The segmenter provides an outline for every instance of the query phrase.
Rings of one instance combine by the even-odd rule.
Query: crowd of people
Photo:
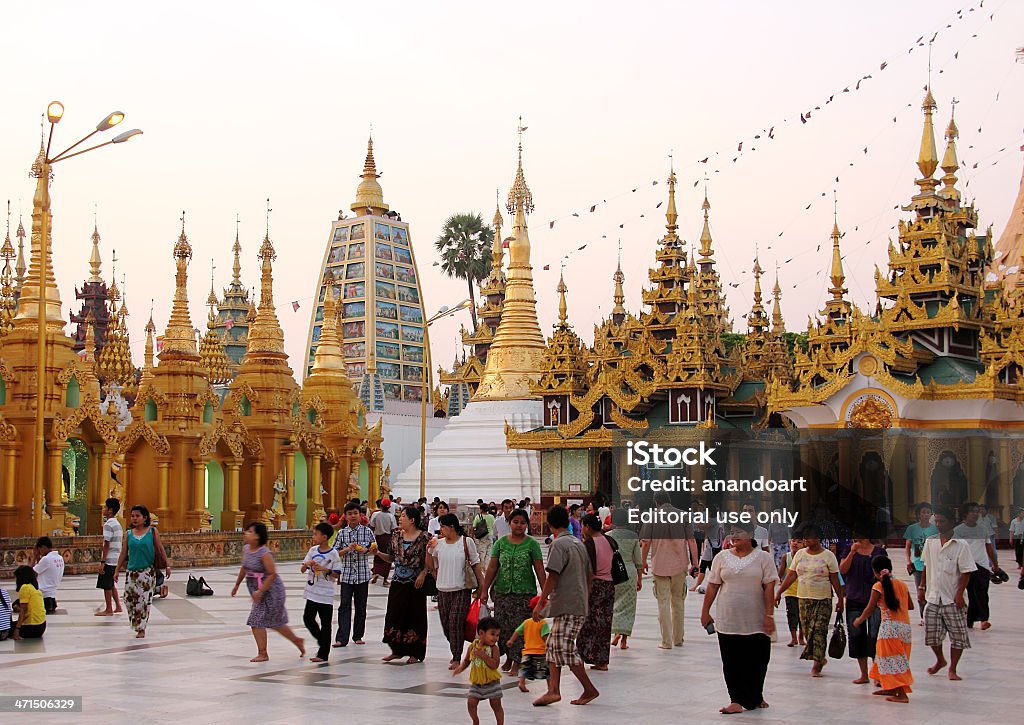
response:
[[[313,528],[312,544],[298,568],[306,577],[303,623],[318,645],[312,663],[327,663],[333,648],[365,645],[368,591],[375,582],[387,589],[387,606],[381,639],[391,649],[382,661],[414,665],[426,659],[429,602],[436,602],[453,674],[470,670],[469,714],[478,723],[478,702],[487,699],[498,722],[503,721],[501,677],[514,677],[524,693],[532,680],[546,683],[534,706],[553,705],[561,700],[562,669],[567,667],[582,688],[572,704],[585,705],[601,694],[588,671],[608,671],[612,647],[628,649],[645,576],[651,579],[657,605],[661,650],[683,646],[686,593],[702,592],[701,627],[717,637],[729,700],[722,714],[767,707],[764,685],[775,637],[775,608],[784,606],[790,647],[799,647],[813,677],[822,677],[830,657],[848,656],[858,664],[857,685],[876,683],[875,693],[893,702],[908,703],[914,680],[910,667],[913,610],[936,660],[926,672],[960,680],[958,667],[974,626],[990,629],[989,585],[1009,579],[1000,567],[993,530],[980,506],[967,502],[957,511],[923,502],[915,508],[915,521],[904,529],[907,575],[913,579],[913,590],[896,576],[885,542],[844,528],[821,506],[800,527],[762,527],[750,522],[692,527],[669,515],[635,529],[626,512],[599,499],[588,505],[552,506],[542,522],[533,520],[531,501],[478,502],[461,520],[444,501],[420,499],[407,505],[383,497],[370,512],[365,502],[354,500]],[[116,586],[123,571],[123,608],[138,638],[145,637],[152,601],[171,572],[167,556],[146,506],[132,506],[127,531],[118,523],[119,501],[105,501],[102,560],[96,586],[104,597],[96,616],[112,616],[123,610]],[[304,639],[289,627],[284,580],[268,544],[268,526],[256,521],[245,526],[241,565],[230,596],[236,596],[243,582],[252,602],[248,621],[257,649],[252,663],[269,660],[267,629],[276,630],[306,656]],[[16,601],[0,590],[0,638],[42,638],[48,614],[54,613],[65,562],[45,535],[37,541],[34,565],[15,570]],[[1024,508],[1008,527],[1018,567],[1024,566]],[[658,492],[653,504],[669,513],[676,511],[666,493]],[[837,645],[835,631],[841,622],[849,636]],[[546,526],[547,562],[540,543]],[[335,601],[339,601],[336,630],[333,623]]]

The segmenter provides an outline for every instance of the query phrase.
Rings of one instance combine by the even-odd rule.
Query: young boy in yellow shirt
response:
[[[504,725],[504,714],[502,704],[501,673],[498,669],[500,661],[500,651],[497,645],[501,629],[497,620],[491,617],[480,618],[477,629],[478,635],[469,648],[463,660],[452,674],[457,675],[469,667],[471,686],[468,695],[468,709],[473,725],[479,725],[478,705],[481,700],[489,700],[498,725]]]

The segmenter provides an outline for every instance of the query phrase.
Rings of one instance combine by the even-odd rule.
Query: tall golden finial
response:
[[[86,327],[82,357],[83,362],[90,366],[94,365],[96,361],[95,356],[96,343],[95,336],[95,320],[91,309],[86,316]]]
[[[11,275],[13,281],[13,272],[10,267],[10,263],[15,257],[15,253],[10,234],[10,222],[11,218],[10,199],[7,202],[7,213],[6,236],[0,255],[5,261],[5,274]]]
[[[772,334],[779,335],[786,331],[784,318],[781,309],[781,302],[782,290],[779,281],[779,277],[778,264],[776,264],[775,282],[772,291],[773,300],[772,319]]]
[[[213,258],[211,258],[211,288],[206,303],[210,308],[211,315],[213,313],[213,309],[218,303],[218,299],[215,292],[214,281],[215,263]]]
[[[567,318],[567,310],[566,293],[568,289],[564,281],[564,262],[563,262],[558,285],[556,289],[559,295],[559,322],[558,327],[563,328],[568,327]]]
[[[951,102],[951,118],[946,130],[945,136],[947,143],[943,158],[941,167],[945,173],[942,178],[943,188],[939,194],[948,199],[956,201],[960,200],[960,193],[955,187],[957,180],[955,173],[959,168],[956,147],[956,140],[959,134],[955,119],[955,107],[958,101],[955,97]]]
[[[26,232],[22,222],[21,214],[19,212],[19,223],[16,233],[18,249],[17,260],[15,267],[16,283],[16,289],[20,292],[24,283],[27,269],[24,254],[24,241],[26,236]]]
[[[618,249],[617,268],[613,275],[614,287],[613,300],[614,306],[612,312],[613,321],[618,325],[626,315],[626,310],[624,306],[625,297],[623,285],[624,281],[624,274],[621,269],[621,237],[618,241]]]
[[[492,223],[494,227],[494,237],[492,243],[492,272],[491,276],[496,278],[500,276],[503,262],[503,241],[501,233],[503,218],[500,206],[500,192],[496,187],[496,208]]]
[[[111,312],[116,314],[117,308],[117,303],[121,298],[121,294],[120,289],[117,283],[116,270],[116,248],[112,252],[112,274],[111,283],[108,289],[108,299],[111,305]]]
[[[529,128],[522,125],[522,118],[520,115],[517,129],[518,141],[518,165],[514,180],[508,195],[507,210],[518,218],[520,211],[525,215],[532,213],[534,209],[532,194],[526,182],[522,164],[522,134]]]
[[[273,293],[273,263],[276,259],[276,253],[269,237],[269,217],[271,210],[269,197],[267,203],[267,232],[261,245],[257,256],[261,263],[261,278],[260,299],[255,319],[250,325],[248,333],[247,359],[252,353],[269,354],[275,357],[284,356],[284,336],[274,308]]]
[[[233,262],[233,272],[232,279],[235,284],[240,284],[240,280],[241,262],[240,264],[241,247],[239,239],[239,231],[240,219],[238,214],[236,214],[236,238],[232,248],[234,257]]]
[[[13,320],[17,307],[13,271],[11,267],[11,262],[15,256],[15,251],[11,241],[10,232],[10,203],[8,199],[7,224],[7,230],[5,240],[0,251],[0,256],[3,260],[3,267],[0,271],[0,336],[5,335],[13,326]]]
[[[754,287],[754,294],[753,292],[755,306],[758,307],[762,305],[762,292],[760,280],[764,272],[759,263],[759,255],[756,251],[753,269],[753,273],[755,282]]]
[[[701,207],[703,211],[703,227],[700,239],[700,253],[703,261],[709,260],[713,255],[712,237],[709,224],[709,211],[711,206],[708,200],[706,181],[705,179],[705,190],[704,199]]]
[[[102,283],[101,270],[101,260],[99,248],[99,243],[101,238],[98,232],[98,224],[96,208],[94,206],[94,230],[91,237],[92,247],[90,257],[90,276],[87,281],[91,283]]]
[[[150,315],[144,329],[146,334],[145,355],[145,365],[149,368],[153,368],[154,342],[154,337],[157,329],[153,319],[153,314],[154,300],[151,298],[151,306]]]
[[[346,368],[337,327],[338,320],[339,304],[334,285],[335,279],[329,270],[325,278],[325,293],[323,307],[323,323],[321,329],[321,334],[314,355],[314,363],[310,375],[330,375],[334,377],[343,377],[347,379]]]
[[[678,217],[675,196],[675,189],[677,181],[674,171],[674,161],[670,152],[670,174],[668,178],[668,185],[669,191],[668,204],[666,212],[666,226],[668,238],[676,238],[678,226],[677,223]]]
[[[197,351],[195,334],[188,307],[187,280],[187,267],[192,255],[192,248],[185,231],[185,211],[181,217],[181,233],[173,248],[173,257],[176,265],[175,288],[172,309],[165,331],[163,347],[158,357],[162,361],[166,359],[180,359],[188,361],[198,361],[199,357]]]
[[[923,177],[916,182],[923,194],[933,192],[937,184],[932,178],[938,165],[938,158],[934,135],[932,116],[937,106],[929,84],[922,107],[925,117],[919,156],[917,166]]]
[[[368,140],[367,153],[365,158],[363,172],[361,176],[362,180],[357,187],[356,200],[350,205],[350,209],[358,215],[368,214],[373,215],[380,215],[389,210],[389,206],[384,203],[382,188],[377,180],[380,176],[376,169],[375,160],[373,154],[373,142],[371,134]]]
[[[835,301],[842,301],[847,291],[843,286],[845,279],[845,275],[843,270],[840,246],[841,233],[838,226],[837,215],[837,195],[834,200],[834,224],[831,236],[832,242],[832,257],[830,275],[830,279],[832,286],[829,290]]]

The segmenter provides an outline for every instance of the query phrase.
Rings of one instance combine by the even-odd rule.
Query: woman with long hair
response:
[[[145,638],[152,600],[157,588],[157,562],[165,562],[165,577],[170,578],[171,569],[157,531],[151,524],[150,512],[144,505],[134,505],[130,511],[130,527],[125,534],[125,540],[114,574],[115,580],[122,569],[127,569],[124,591],[124,602],[132,628],[137,632],[136,638]]]
[[[395,570],[389,592],[384,628],[383,641],[391,647],[391,654],[382,659],[386,662],[405,657],[407,665],[422,662],[426,652],[427,626],[426,598],[422,590],[427,573],[427,545],[429,537],[426,532],[420,530],[421,513],[418,508],[411,506],[402,509],[398,519],[398,528],[393,532],[390,544],[390,553],[378,553],[378,557],[387,562],[395,562]]]
[[[827,640],[832,611],[832,596],[833,590],[838,598],[834,610],[841,615],[844,607],[844,591],[839,579],[839,565],[835,554],[822,546],[822,531],[816,524],[806,524],[799,535],[805,545],[793,557],[792,564],[775,597],[775,605],[778,606],[783,594],[793,582],[798,582],[797,595],[799,602],[800,628],[807,642],[800,658],[813,661],[811,672],[812,677],[821,677],[823,668],[827,662]]]
[[[603,534],[601,521],[596,514],[587,514],[581,521],[585,545],[594,575],[588,599],[588,614],[577,639],[577,649],[582,660],[596,670],[607,671],[610,657],[610,643],[615,590],[611,574],[611,563],[615,544]]]
[[[723,665],[723,672],[730,698],[730,704],[720,709],[721,713],[728,714],[768,707],[763,695],[763,688],[771,653],[771,635],[775,630],[773,599],[774,587],[778,580],[772,555],[756,546],[753,540],[755,524],[743,522],[731,524],[732,547],[716,555],[709,570],[700,621],[706,629],[713,624],[716,631]],[[711,607],[717,598],[716,619],[711,617]]]
[[[242,563],[230,596],[235,597],[243,579],[253,602],[247,624],[251,629],[258,648],[257,656],[249,662],[263,662],[269,659],[267,647],[267,629],[273,629],[293,643],[299,650],[301,658],[305,656],[304,641],[290,629],[285,605],[286,593],[284,583],[277,573],[274,557],[267,546],[268,530],[264,522],[249,523],[245,530]]]
[[[884,695],[888,701],[907,703],[913,679],[909,664],[913,631],[909,613],[913,606],[908,587],[892,576],[892,561],[883,554],[872,559],[872,568],[877,580],[872,589],[869,603],[856,622],[859,626],[870,617],[876,606],[882,611],[876,646],[876,655],[869,676],[880,682],[881,688],[872,694]]]
[[[480,568],[479,557],[475,546],[470,546],[457,517],[449,512],[438,517],[440,538],[430,541],[430,566],[436,577],[439,611],[443,629],[450,646],[452,658],[448,669],[455,670],[461,661],[465,635],[465,626],[471,602],[471,587],[476,590],[478,599],[482,591],[483,578]],[[471,574],[467,576],[467,566]]]
[[[630,579],[615,586],[612,625],[611,630],[614,636],[610,646],[619,646],[623,650],[628,649],[628,638],[632,633],[632,629],[635,621],[637,596],[642,587],[642,560],[640,540],[636,532],[628,527],[628,511],[624,508],[618,508],[612,511],[611,518],[612,527],[605,535],[615,540]]]
[[[486,603],[489,592],[494,598],[494,617],[501,626],[501,635],[498,641],[501,651],[507,657],[501,668],[514,676],[518,674],[522,658],[522,640],[518,638],[509,646],[508,642],[519,625],[532,616],[530,602],[544,584],[546,577],[543,562],[543,556],[539,543],[528,534],[529,520],[526,510],[516,509],[509,514],[508,521],[510,532],[494,543],[483,587],[481,600]]]

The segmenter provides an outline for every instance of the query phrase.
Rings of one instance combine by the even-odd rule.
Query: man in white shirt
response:
[[[751,520],[755,525],[754,533],[752,538],[755,544],[755,548],[759,548],[764,551],[769,551],[769,533],[767,528],[757,524],[757,514],[755,506],[751,503],[743,504],[743,511],[751,516]]]
[[[107,498],[103,510],[105,521],[103,527],[103,540],[102,561],[96,587],[104,591],[105,607],[96,611],[95,616],[112,616],[123,611],[117,593],[114,573],[121,552],[123,540],[123,528],[116,516],[120,509],[120,502],[115,498]]]
[[[511,499],[506,499],[501,502],[501,513],[496,517],[494,525],[494,536],[495,540],[501,539],[502,537],[510,534],[511,530],[509,522],[509,517],[514,509],[514,505]]]
[[[1011,520],[1009,526],[1009,532],[1014,548],[1016,562],[1021,571],[1022,578],[1024,575],[1024,508],[1018,509],[1016,517]]]
[[[967,587],[968,606],[966,615],[968,628],[972,628],[975,622],[981,622],[980,630],[990,629],[989,587],[992,573],[1001,571],[998,565],[997,554],[990,540],[991,528],[980,520],[980,506],[973,502],[966,502],[961,507],[962,522],[953,529],[954,537],[963,541],[969,546],[971,554],[976,564],[976,570],[972,574]]]
[[[957,674],[957,666],[964,650],[970,648],[964,593],[977,566],[966,542],[953,538],[954,512],[949,506],[937,506],[934,511],[934,522],[939,533],[926,539],[921,556],[924,566],[919,593],[924,592],[926,603],[925,611],[926,645],[931,647],[936,656],[936,663],[927,670],[933,675],[947,665],[942,646],[945,636],[949,633],[951,645],[948,676],[951,681],[963,679]]]
[[[391,512],[392,500],[385,498],[380,501],[380,509],[372,514],[369,519],[368,525],[374,535],[377,546],[378,552],[387,555],[391,554],[391,538],[392,532],[397,526],[396,516]],[[389,586],[388,579],[391,568],[391,561],[375,555],[373,560],[371,584],[376,583],[379,577],[383,577],[383,586]]]
[[[53,614],[57,608],[56,594],[64,573],[65,562],[60,553],[53,550],[52,540],[46,536],[41,536],[37,541],[35,548],[37,562],[34,568],[38,579],[39,589],[43,596],[46,614]]]

